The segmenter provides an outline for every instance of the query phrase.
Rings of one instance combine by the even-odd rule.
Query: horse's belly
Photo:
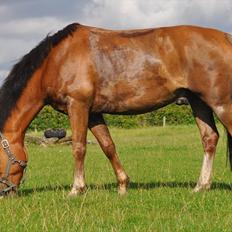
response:
[[[147,112],[155,108],[158,108],[166,104],[171,101],[175,97],[172,92],[165,83],[160,83],[166,80],[153,80],[152,81],[146,80],[140,83],[131,83],[119,82],[115,85],[111,86],[107,86],[106,88],[102,88],[96,93],[92,109],[93,112],[118,113],[134,113]]]

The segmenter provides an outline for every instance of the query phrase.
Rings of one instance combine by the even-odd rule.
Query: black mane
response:
[[[3,85],[0,90],[0,131],[2,131],[6,120],[10,115],[11,111],[15,105],[17,101],[21,95],[28,82],[33,75],[33,74],[42,64],[44,60],[48,55],[52,48],[56,46],[57,44],[68,36],[73,34],[73,33],[77,28],[79,24],[78,23],[74,23],[67,26],[63,29],[54,34],[55,35],[49,36],[49,35],[27,54],[16,64],[14,66],[10,72]]]

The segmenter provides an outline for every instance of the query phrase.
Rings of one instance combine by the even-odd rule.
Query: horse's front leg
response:
[[[122,195],[126,193],[127,187],[129,183],[129,178],[126,173],[123,167],[122,166],[116,151],[116,149],[107,126],[102,115],[100,114],[91,114],[89,120],[89,127],[91,131],[98,141],[103,151],[109,160],[110,161],[115,173],[118,183],[118,191],[120,195]]]
[[[75,163],[74,172],[74,181],[73,186],[69,194],[69,196],[75,196],[79,193],[82,193],[85,189],[85,184],[84,165],[84,161],[86,150],[86,141],[88,125],[88,118],[89,110],[88,106],[89,105],[84,102],[76,101],[74,100],[69,103],[68,110],[72,132],[73,150],[73,154]]]

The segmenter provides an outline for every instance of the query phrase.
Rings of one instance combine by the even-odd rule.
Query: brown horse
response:
[[[73,142],[73,151],[75,163],[74,181],[73,186],[69,195],[74,196],[85,190],[84,167],[87,128],[89,128],[96,138],[112,165],[119,184],[119,193],[125,194],[129,179],[120,162],[113,142],[102,115],[103,113],[116,114],[133,114],[144,113],[164,106],[175,101],[179,97],[186,97],[191,105],[196,122],[199,128],[204,150],[204,157],[200,177],[195,190],[209,189],[211,182],[212,167],[218,138],[218,134],[213,117],[213,112],[215,113],[228,131],[230,158],[232,153],[232,36],[217,30],[202,28],[194,26],[180,26],[152,29],[121,31],[114,31],[85,26],[74,23],[53,35],[47,37],[36,47],[15,65],[0,90],[0,126],[2,145],[0,152],[1,163],[0,168],[2,194],[6,194],[16,190],[20,183],[27,160],[24,144],[24,134],[31,121],[44,105],[49,104],[58,110],[69,115],[72,130]]]

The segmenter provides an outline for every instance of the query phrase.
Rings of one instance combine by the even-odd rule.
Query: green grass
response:
[[[66,197],[72,183],[73,165],[71,147],[58,145],[46,148],[33,145],[28,146],[29,158],[29,165],[26,175],[26,181],[20,189],[18,197],[0,200],[0,231],[66,231],[195,231],[231,231],[232,225],[232,199],[231,172],[225,166],[226,140],[222,129],[214,167],[213,190],[194,194],[191,191],[198,177],[201,165],[203,152],[197,127],[191,126],[179,126],[173,127],[169,126],[165,128],[123,129],[110,129],[122,162],[131,179],[131,184],[127,195],[123,197],[118,196],[116,189],[115,178],[111,167],[97,144],[89,144],[87,148],[86,165],[86,179],[88,186],[86,193],[74,199],[70,199]],[[88,139],[95,140],[90,134]]]

